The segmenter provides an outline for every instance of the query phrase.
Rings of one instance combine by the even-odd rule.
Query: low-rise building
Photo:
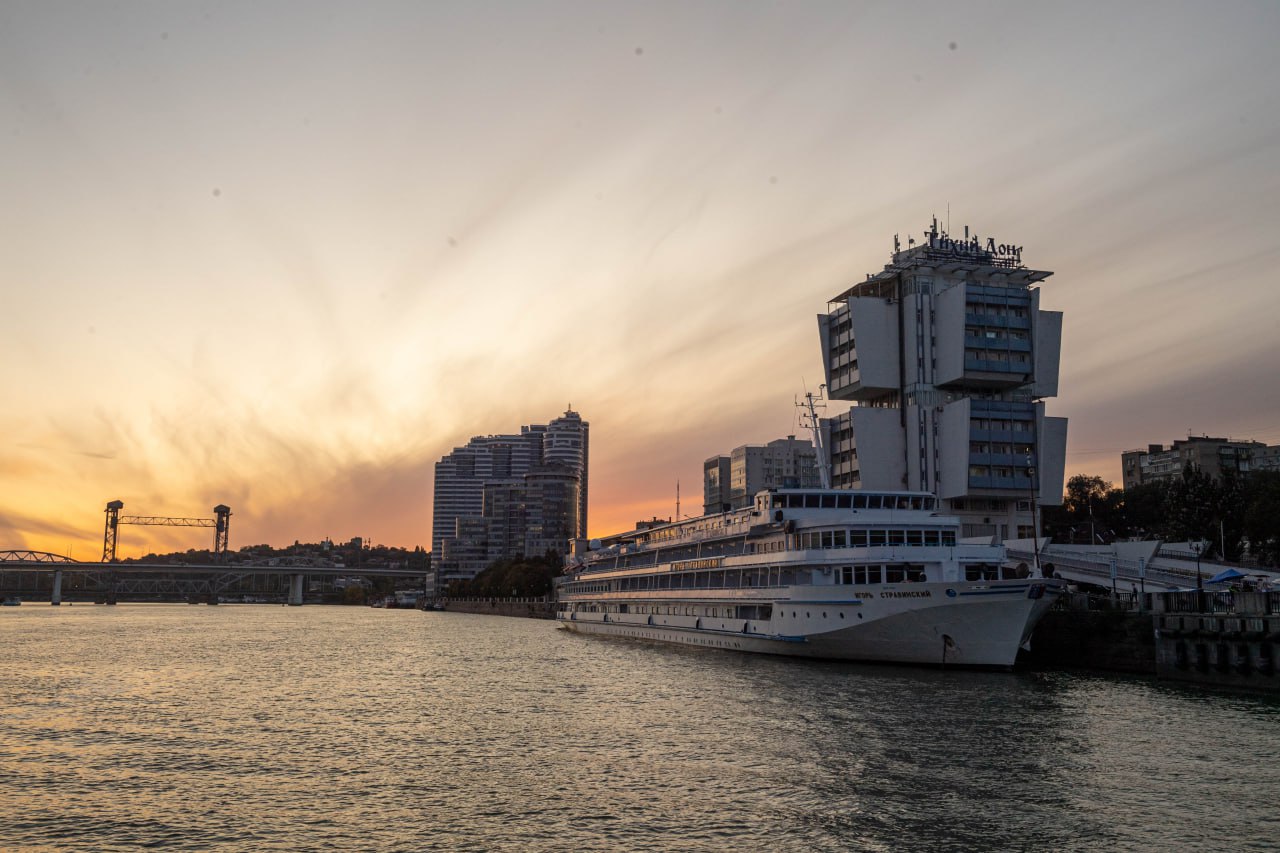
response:
[[[1122,453],[1122,476],[1124,489],[1155,482],[1172,480],[1179,477],[1188,465],[1215,479],[1220,479],[1225,471],[1243,473],[1263,467],[1280,466],[1280,447],[1270,449],[1262,442],[1203,436],[1188,436],[1187,440],[1175,440],[1169,448],[1159,444],[1151,444],[1144,450],[1130,450]]]

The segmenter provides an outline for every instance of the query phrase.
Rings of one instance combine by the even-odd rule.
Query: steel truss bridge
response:
[[[155,601],[189,600],[216,603],[219,599],[275,601],[301,605],[310,581],[314,591],[324,591],[337,577],[425,579],[430,572],[424,569],[288,564],[287,558],[276,565],[215,565],[94,562],[79,562],[49,552],[0,550],[0,591],[29,600],[46,600],[58,605],[65,599],[114,603],[118,600]]]

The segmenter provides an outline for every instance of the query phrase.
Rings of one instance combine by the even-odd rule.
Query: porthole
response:
[[[857,615],[859,619],[863,619],[863,615],[860,611]]]
[[[824,619],[827,618],[827,613],[823,611],[822,616]]]
[[[811,615],[810,612],[806,611],[806,618],[810,618]]]
[[[842,611],[840,612],[839,613],[839,617],[840,619],[844,619],[845,617],[844,613]]]

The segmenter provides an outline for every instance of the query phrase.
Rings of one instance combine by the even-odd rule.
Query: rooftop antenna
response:
[[[816,395],[806,389],[803,401],[797,400],[796,405],[801,411],[801,426],[809,428],[812,432],[814,445],[817,452],[817,463],[821,489],[831,489],[830,460],[822,440],[822,433],[819,418],[817,413],[819,409],[825,411],[825,400],[822,394],[827,385],[821,384]]]
[[[678,523],[681,517],[680,498],[680,481],[677,479],[676,488],[676,510],[675,519]]]

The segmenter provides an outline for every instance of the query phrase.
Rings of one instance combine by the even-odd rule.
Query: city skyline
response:
[[[590,525],[599,534],[674,512],[678,480],[688,508],[697,507],[703,460],[725,449],[800,434],[793,398],[823,381],[815,319],[831,296],[884,265],[895,237],[919,239],[931,220],[1023,247],[1023,263],[1056,272],[1041,288],[1041,306],[1064,314],[1059,394],[1051,411],[1070,420],[1065,473],[1099,474],[1119,485],[1121,451],[1201,433],[1280,444],[1280,383],[1275,379],[1280,207],[1280,60],[1271,46],[1280,10],[1268,4],[1079,6],[1060,8],[717,3],[632,6],[572,3],[435,5],[318,3],[172,7],[129,2],[114,9],[66,4],[0,5],[0,131],[3,135],[5,335],[0,336],[0,545],[97,558],[106,501],[121,499],[132,514],[204,517],[229,504],[232,546],[357,537],[409,547],[431,542],[432,467],[450,448],[571,407],[592,423]],[[121,553],[208,547],[202,532],[147,527],[121,536]]]

